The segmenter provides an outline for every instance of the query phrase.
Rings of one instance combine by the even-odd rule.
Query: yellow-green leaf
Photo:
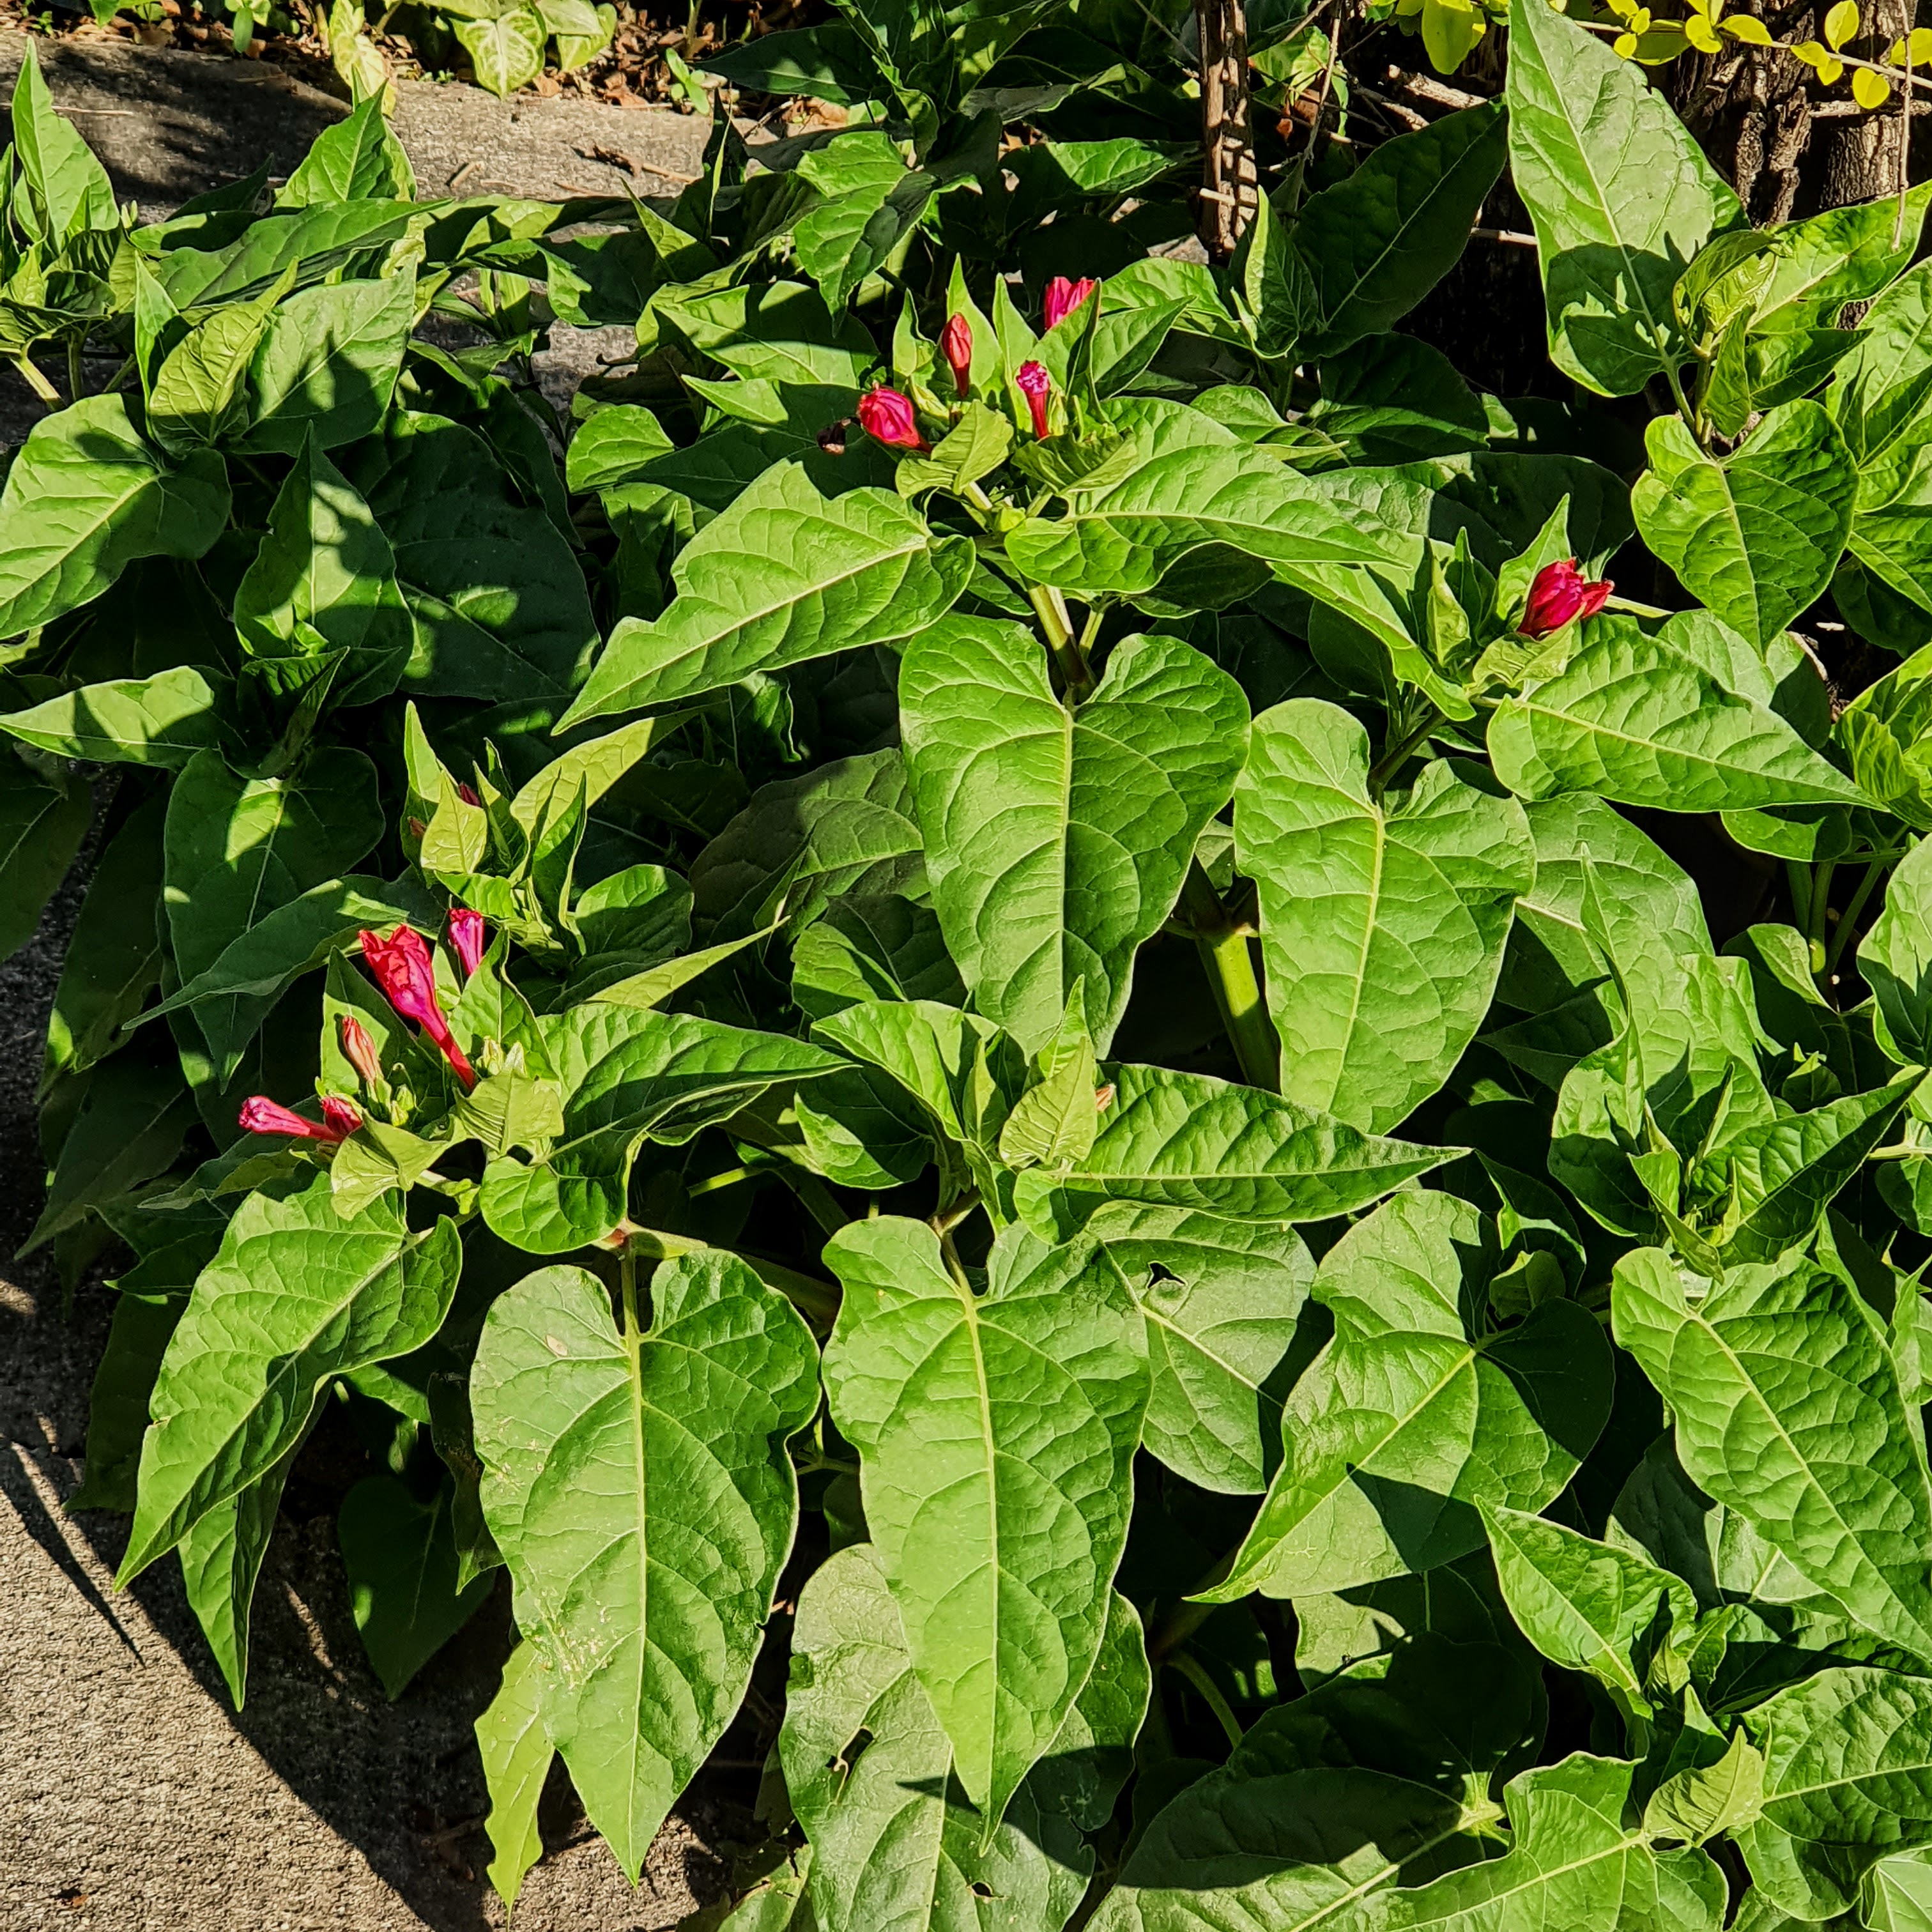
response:
[[[1873,111],[1885,104],[1892,92],[1889,82],[1882,76],[1870,68],[1859,68],[1853,73],[1851,85],[1853,98],[1861,107]]]
[[[1858,33],[1861,14],[1855,0],[1837,0],[1825,15],[1823,24],[1824,37],[1829,46],[1834,50],[1843,47]]]

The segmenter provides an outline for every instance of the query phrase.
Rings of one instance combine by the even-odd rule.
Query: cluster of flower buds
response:
[[[1571,557],[1545,566],[1534,578],[1519,630],[1532,640],[1549,635],[1571,622],[1595,615],[1603,609],[1615,586],[1610,580],[1588,581],[1582,576],[1576,559]]]
[[[861,396],[857,418],[866,434],[886,447],[924,454],[930,447],[920,430],[913,401],[905,394],[882,385]],[[950,315],[940,334],[939,351],[952,376],[956,397],[963,400],[970,392],[974,340],[971,325],[964,314],[956,313]],[[1050,332],[1096,292],[1100,284],[1096,278],[1056,276],[1049,281],[1044,297],[1043,317],[1046,330]],[[1043,439],[1049,434],[1048,404],[1053,389],[1051,378],[1042,363],[1029,360],[1016,372],[1014,380],[1028,405],[1035,436]],[[835,453],[843,453],[842,435]],[[830,447],[821,434],[820,447]]]
[[[436,992],[432,959],[428,943],[407,924],[400,924],[386,938],[366,928],[358,934],[361,949],[380,988],[400,1017],[419,1025],[466,1088],[475,1086],[476,1075],[454,1037]],[[251,1134],[277,1134],[332,1144],[339,1143],[362,1124],[362,1113],[352,1101],[328,1095],[321,1100],[322,1122],[312,1121],[262,1095],[248,1099],[240,1111],[239,1125]],[[339,1016],[337,1035],[341,1051],[365,1086],[380,1093],[387,1091],[378,1049],[366,1026],[352,1014]],[[487,929],[480,914],[458,906],[448,917],[448,940],[466,979],[478,969],[487,945]]]

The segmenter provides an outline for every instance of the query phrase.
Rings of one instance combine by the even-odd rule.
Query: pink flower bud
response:
[[[321,1108],[327,1124],[337,1132],[337,1138],[345,1138],[363,1124],[361,1111],[352,1101],[341,1096],[328,1095],[321,1097]]]
[[[1024,363],[1016,373],[1015,381],[1027,401],[1031,416],[1034,433],[1036,437],[1044,439],[1049,435],[1047,404],[1052,390],[1051,380],[1043,366],[1035,360]]]
[[[361,1123],[359,1113],[346,1124],[330,1112],[330,1102],[323,1102],[323,1111],[328,1118],[321,1124],[308,1119],[262,1095],[247,1099],[239,1111],[238,1124],[245,1132],[259,1135],[278,1135],[332,1144],[339,1143]],[[338,1108],[347,1104],[337,1102]]]
[[[448,920],[449,941],[461,964],[466,980],[476,972],[482,960],[487,944],[485,922],[481,915],[470,909],[460,906],[452,909]]]
[[[1574,557],[1548,564],[1536,574],[1519,628],[1526,637],[1538,638],[1550,634],[1571,621],[1595,615],[1604,608],[1614,586],[1611,580],[1586,581],[1582,576]]]
[[[372,1037],[359,1019],[346,1013],[339,1016],[338,1030],[340,1048],[362,1081],[374,1086],[381,1082],[382,1077],[379,1054]]]
[[[1050,280],[1045,293],[1043,316],[1046,330],[1051,332],[1100,286],[1096,279],[1087,278],[1072,281],[1064,277],[1057,276]]]
[[[963,400],[970,390],[973,343],[970,326],[964,315],[956,314],[950,316],[940,334],[940,346],[943,356],[953,374],[957,395]]]
[[[467,783],[460,782],[456,786],[457,796],[464,804],[473,807],[479,807],[482,803],[478,793]]]
[[[919,432],[913,404],[904,394],[885,386],[869,391],[858,400],[857,412],[861,426],[871,437],[889,447],[925,453],[930,448]]]
[[[406,925],[399,925],[386,940],[366,929],[358,934],[362,950],[380,989],[400,1017],[420,1024],[467,1088],[475,1085],[476,1075],[453,1038],[437,1000],[429,950],[423,938]]]

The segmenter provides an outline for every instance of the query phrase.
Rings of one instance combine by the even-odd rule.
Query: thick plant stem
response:
[[[637,1261],[628,1243],[620,1254],[620,1289],[625,1342],[634,1352],[642,1340],[638,1296]]]
[[[1410,756],[1424,744],[1442,718],[1440,711],[1432,704],[1426,705],[1424,717],[1390,745],[1368,772],[1366,782],[1371,796],[1378,799],[1388,783]]]
[[[14,356],[15,366],[39,400],[49,408],[59,408],[62,400],[57,390],[23,351]]]
[[[1256,974],[1246,930],[1232,921],[1198,860],[1192,860],[1180,895],[1183,916],[1193,932],[1203,965],[1246,1083],[1268,1092],[1279,1091],[1279,1047]]]
[[[1090,692],[1094,683],[1084,656],[1076,639],[1063,596],[1050,586],[1030,584],[1027,594],[1048,642],[1050,653],[1060,674],[1067,696],[1076,703]]]
[[[1827,969],[1826,940],[1829,922],[1829,891],[1834,866],[1833,861],[1824,860],[1818,862],[1813,872],[1807,929],[1811,969],[1815,979],[1822,983]]]
[[[83,343],[80,338],[70,338],[67,345],[67,356],[70,402],[77,402],[84,394]]]

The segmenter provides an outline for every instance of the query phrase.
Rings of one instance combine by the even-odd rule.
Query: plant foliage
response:
[[[18,944],[98,818],[92,881],[57,993],[43,1074],[46,1245],[70,1276],[120,1258],[80,1503],[132,1513],[124,1579],[172,1556],[238,1701],[253,1588],[288,1473],[317,1428],[354,1427],[372,1470],[341,1502],[343,1558],[371,1666],[396,1696],[506,1573],[519,1640],[480,1730],[498,1890],[514,1900],[555,1754],[627,1873],[725,1735],[765,1761],[764,1846],[734,1928],[1448,1928],[1910,1926],[1932,1894],[1932,1532],[1923,1264],[1932,1252],[1932,565],[1922,480],[1932,422],[1920,198],[1757,231],[1630,66],[1538,0],[1517,0],[1507,98],[1398,138],[1339,179],[1288,178],[1225,269],[1178,260],[1172,104],[1119,32],[1108,80],[1056,9],[860,10],[728,56],[734,77],[867,104],[851,128],[751,152],[720,122],[700,180],[672,203],[421,200],[374,100],[327,134],[278,195],[250,181],[140,226],[25,68],[4,196],[8,352],[113,344],[124,379],[50,410],[0,491],[2,931]],[[1505,165],[1533,216],[1562,404],[1482,395],[1399,322],[1448,270]],[[549,326],[634,322],[638,357],[551,415],[530,370]],[[1792,625],[1828,600],[1874,650],[1834,692]],[[1611,593],[1615,555],[1666,601]]]

